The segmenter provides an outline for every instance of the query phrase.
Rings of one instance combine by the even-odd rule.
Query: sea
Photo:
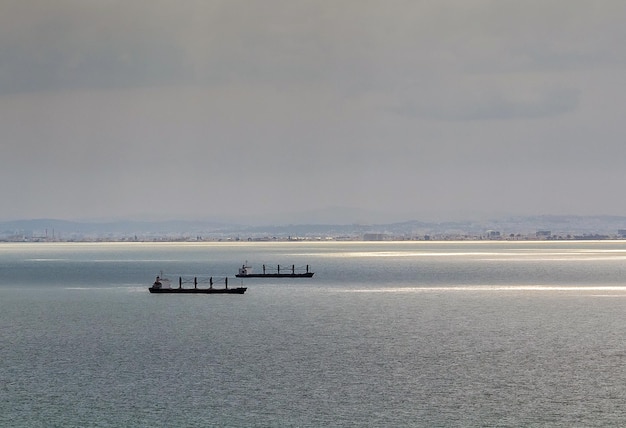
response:
[[[610,427],[626,425],[626,241],[298,242],[70,243],[0,243],[0,427]],[[229,286],[247,286],[245,295],[150,294],[148,288],[159,274],[176,281],[179,276],[229,277]],[[245,262],[258,272],[263,264],[311,268],[313,278],[237,279],[234,275]]]

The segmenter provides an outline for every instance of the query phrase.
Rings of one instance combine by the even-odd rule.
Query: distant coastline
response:
[[[427,222],[411,221],[397,223],[364,225],[360,224],[315,224],[255,226],[219,223],[207,221],[190,221],[178,220],[162,222],[138,221],[92,222],[80,222],[50,219],[21,220],[0,222],[0,241],[5,242],[216,242],[329,241],[418,241],[485,240],[493,241],[520,240],[605,240],[626,239],[626,216],[522,216],[482,221]]]

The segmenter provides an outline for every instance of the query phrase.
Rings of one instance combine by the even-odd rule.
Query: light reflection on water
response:
[[[483,293],[494,292],[511,292],[536,291],[540,292],[563,291],[582,291],[586,292],[599,291],[622,291],[626,297],[626,286],[581,286],[583,287],[571,286],[535,285],[531,286],[525,285],[494,286],[490,285],[479,285],[475,286],[459,286],[437,287],[393,287],[362,289],[345,289],[337,290],[337,292],[350,293],[418,293],[441,292],[457,293],[462,292],[479,292]]]

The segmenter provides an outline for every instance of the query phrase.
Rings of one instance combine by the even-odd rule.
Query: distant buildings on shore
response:
[[[116,234],[112,233],[102,234],[46,234],[18,232],[14,233],[0,232],[0,242],[32,242],[36,243],[53,242],[219,242],[279,242],[312,241],[359,241],[370,242],[393,241],[491,241],[584,240],[619,240],[626,239],[626,229],[620,229],[614,234],[588,233],[579,234],[571,233],[563,233],[555,234],[548,230],[539,230],[534,233],[527,234],[517,233],[505,233],[494,230],[488,230],[483,233],[438,233],[426,234],[404,233],[373,232],[349,234],[317,234],[298,236],[286,236],[258,233],[248,236],[244,234],[200,234],[178,233],[148,234]]]
[[[358,224],[326,225],[322,224],[249,226],[201,222],[172,221],[168,222],[138,222],[86,223],[55,220],[28,220],[9,222],[0,222],[0,241],[7,242],[217,242],[326,241],[466,241],[587,240],[626,239],[626,217],[596,216],[585,217],[577,216],[535,216],[479,221],[432,222],[414,221],[385,224]]]

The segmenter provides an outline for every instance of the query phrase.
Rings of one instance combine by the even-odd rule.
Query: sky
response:
[[[429,0],[318,0],[314,1],[272,0],[99,0],[2,0],[0,10],[0,220],[51,218],[74,220],[103,219],[200,219],[313,222],[324,212],[343,212],[335,220],[348,223],[414,220],[444,220],[511,215],[625,215],[626,151],[626,3],[622,0]]]

